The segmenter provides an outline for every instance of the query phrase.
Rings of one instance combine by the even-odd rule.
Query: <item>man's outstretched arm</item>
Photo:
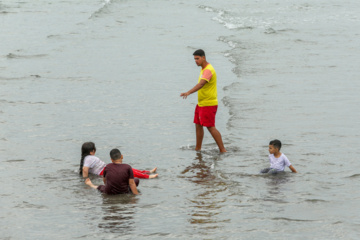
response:
[[[207,81],[203,79],[202,78],[198,84],[197,84],[191,89],[187,92],[183,93],[180,94],[181,97],[183,97],[183,99],[186,99],[188,95],[192,94],[192,93],[196,92],[202,88],[207,82]]]

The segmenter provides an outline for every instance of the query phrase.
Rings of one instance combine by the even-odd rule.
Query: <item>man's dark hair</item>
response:
[[[119,149],[112,149],[110,152],[110,156],[112,160],[117,160],[121,158],[121,153]]]
[[[198,56],[202,57],[205,56],[205,52],[201,49],[196,50],[193,54],[194,56]]]
[[[282,144],[280,143],[282,142],[276,139],[271,141],[270,141],[269,145],[275,146],[274,147],[279,149],[280,151]]]

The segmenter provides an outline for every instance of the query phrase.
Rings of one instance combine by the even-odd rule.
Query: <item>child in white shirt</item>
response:
[[[269,142],[269,153],[270,167],[261,170],[261,173],[271,173],[273,174],[279,172],[283,172],[286,166],[290,168],[291,171],[295,173],[297,172],[288,159],[284,154],[280,152],[281,146],[281,142],[276,139]]]

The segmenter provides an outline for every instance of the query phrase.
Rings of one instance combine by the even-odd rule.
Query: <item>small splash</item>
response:
[[[91,16],[88,18],[91,19],[95,17],[99,17],[102,13],[106,12],[107,7],[113,2],[110,0],[104,0],[104,1],[101,7],[93,13],[92,12]]]
[[[203,5],[201,5],[197,6],[201,9],[203,9],[207,12],[215,12],[215,9],[211,7]]]
[[[264,33],[267,34],[275,34],[278,32],[272,28],[267,28]]]
[[[195,148],[195,146],[189,144],[185,146],[180,146],[180,149],[183,150],[194,150]]]

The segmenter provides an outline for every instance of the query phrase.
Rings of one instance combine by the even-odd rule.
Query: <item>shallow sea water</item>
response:
[[[359,3],[355,1],[280,2],[276,1],[150,1],[26,1],[4,1],[0,2],[0,166],[1,172],[0,211],[1,239],[256,239],[359,239],[359,198],[358,183],[360,178],[358,158],[360,151],[357,144],[360,138],[359,89]],[[105,196],[87,187],[77,173],[81,144],[86,141],[95,141],[97,148],[97,156],[110,163],[108,153],[113,147],[121,148],[125,162],[140,170],[158,167],[159,178],[140,181],[140,196]],[[192,121],[196,95],[184,100],[178,96],[195,84],[200,69],[194,64],[192,52],[202,47],[218,73],[219,110],[217,116],[217,127],[222,134],[228,153],[220,155],[210,135],[206,132],[202,152],[194,152],[195,132]],[[259,170],[268,166],[267,143],[274,138],[281,139],[285,153],[299,173],[293,174],[287,169],[285,173],[274,176],[260,175]],[[101,178],[91,177],[94,184],[101,184]]]

